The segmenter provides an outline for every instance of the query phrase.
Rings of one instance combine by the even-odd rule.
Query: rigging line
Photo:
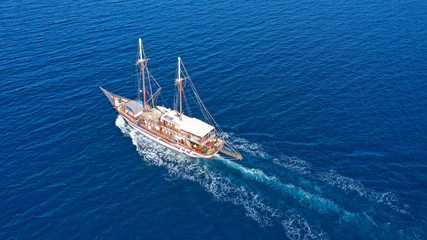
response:
[[[213,125],[217,127],[219,133],[225,133],[221,127],[219,125],[214,119],[201,100],[196,90],[193,83],[191,82],[190,86],[194,87],[193,88],[194,93],[196,97],[200,102],[201,106],[206,112],[206,114],[210,117],[207,117],[208,120],[211,125]],[[225,145],[233,152],[238,153],[237,149],[231,144],[228,137],[224,136],[225,141]],[[212,124],[211,122],[210,120],[212,120]],[[189,80],[191,81],[191,79]]]
[[[186,83],[187,84],[185,85],[190,85],[191,90],[193,90],[193,93],[193,94],[191,94],[189,94],[192,100],[197,104],[199,108],[201,113],[202,113],[205,120],[207,122],[211,125],[213,125],[207,116],[205,112],[200,106],[200,105],[193,97],[194,91],[193,88],[195,88],[193,83],[192,85],[191,79],[188,74],[187,71],[185,75],[186,82],[189,80],[190,80],[190,83]],[[185,89],[187,91],[189,91],[187,86]]]
[[[188,77],[189,79],[189,84],[197,100],[197,104],[198,104],[200,110],[204,116],[205,119],[209,124],[214,126],[219,125],[214,123],[216,122],[212,121],[213,119],[213,117],[212,116],[208,116],[210,115],[207,109],[204,105],[200,98],[200,97],[190,77]]]
[[[141,47],[144,58],[144,59],[147,58],[145,52],[142,41],[141,42]]]
[[[194,96],[193,98],[194,91],[193,94],[189,94],[194,103],[196,103],[205,120],[206,121],[209,123],[208,119],[205,117],[207,117],[205,113],[203,113],[205,112],[201,110],[199,104],[197,104],[197,102],[194,98]],[[189,91],[188,89],[185,90]]]
[[[147,75],[147,79],[149,84],[150,96],[152,97],[153,96],[151,83],[150,79],[150,75],[148,73]],[[152,100],[152,106],[154,109],[154,103]]]
[[[233,152],[240,155],[237,150],[231,143],[228,136],[227,136],[223,130],[215,120],[205,106],[199,96],[186,69],[182,61],[181,62],[182,68],[184,71],[186,76],[188,76],[188,80],[196,97],[196,98],[198,101],[200,109],[202,112],[203,114],[203,110],[205,110],[207,115],[208,115],[208,119],[211,119],[214,124],[210,124],[217,127],[219,133],[223,133],[224,137],[223,137],[225,141],[225,145],[228,146],[231,151],[232,152]]]
[[[142,76],[141,74],[142,72],[140,70],[140,66],[137,64],[135,65],[136,69],[136,84],[135,84],[137,87],[137,100],[141,101],[141,89],[142,79],[141,81]],[[138,50],[136,53],[136,63],[138,60]]]
[[[178,96],[179,92],[178,87],[175,83],[174,85],[174,103],[173,108],[176,112],[178,108]],[[175,79],[179,78],[178,77],[178,68],[176,68],[175,71]]]
[[[207,119],[211,125],[218,125],[214,120],[213,118],[205,106],[200,98],[200,97],[192,81],[190,86],[192,86],[192,89],[197,99],[202,112],[205,112],[207,116],[208,115]],[[191,78],[190,80],[191,81]],[[214,123],[216,124],[213,124]]]
[[[149,83],[150,95],[151,97],[147,102],[151,100],[153,109],[155,105],[155,103],[157,99],[155,96],[156,94],[161,88],[157,81],[156,81],[154,77],[148,69],[148,67],[146,67],[147,77],[147,79]],[[158,89],[153,95],[152,93],[152,85],[151,83],[152,81],[157,85]]]
[[[157,101],[160,95],[160,92],[154,96],[154,102],[158,102]]]
[[[136,86],[134,86],[137,90],[137,100],[139,100],[139,90],[138,81],[138,77],[137,74],[134,82],[134,85]],[[136,67],[136,71],[139,71],[137,69]]]
[[[188,80],[188,84],[187,82],[186,85],[189,84],[191,89],[193,92],[193,93],[196,97],[196,99],[198,94],[194,91],[195,88],[193,83],[192,82],[190,77],[186,71],[185,70],[186,81],[187,79],[186,83]],[[191,97],[195,103],[197,103],[198,106],[201,112],[204,116],[205,120],[209,123],[210,123],[210,121],[207,117],[200,104],[199,101],[194,100],[193,96],[192,95],[191,93],[190,95]],[[185,89],[188,91],[188,88]]]
[[[186,96],[184,90],[183,92],[184,102],[188,112],[188,114],[191,118],[192,116],[191,111],[188,104]]]
[[[162,102],[166,105],[163,105],[167,107],[165,108],[169,108],[169,107],[161,94],[159,94],[159,95],[162,100]]]
[[[141,100],[141,83],[142,85],[141,78],[142,72],[140,71],[140,67],[136,65],[136,73],[137,71],[136,77],[137,93],[137,100]]]
[[[214,119],[212,118],[212,119],[215,123],[217,128],[218,128],[221,133],[223,133],[224,137],[223,137],[225,141],[225,145],[227,145],[232,151],[233,152],[238,153],[237,149],[231,142],[229,138],[225,133],[222,128],[218,125]],[[210,114],[208,111],[208,114],[212,117]]]
[[[156,96],[158,96],[161,89],[160,87],[154,94],[150,95],[150,97],[147,101],[147,102],[153,99],[155,99]],[[153,109],[154,107],[154,101],[152,101],[153,103]]]
[[[146,93],[149,94],[150,97],[152,94],[150,81],[150,77],[148,73],[148,70],[147,61],[145,61],[141,64],[143,64],[143,68],[147,73],[147,77],[146,82],[150,83],[149,84],[150,89],[148,88],[146,88]],[[144,57],[145,59],[145,54]],[[145,74],[144,72],[143,74]]]
[[[202,108],[201,107],[199,103],[197,102],[195,103],[197,103],[201,113],[202,113],[205,120],[207,122],[211,125],[213,125],[211,120],[209,119],[208,115],[207,115],[205,110]],[[195,94],[194,90],[193,93]]]
[[[148,68],[147,66],[146,70],[148,77],[151,77],[151,79],[159,88],[160,86],[157,81],[148,69]]]
[[[176,85],[175,84],[174,95],[174,105],[173,107],[175,111],[177,110],[178,106],[178,90]]]
[[[197,103],[199,106],[200,110],[204,116],[205,120],[211,125],[214,125],[209,117],[206,113],[207,111],[206,107],[204,107],[203,103],[202,103],[200,98],[195,87],[190,78],[189,77],[190,85],[191,87],[193,92],[196,97],[196,99],[198,99]]]

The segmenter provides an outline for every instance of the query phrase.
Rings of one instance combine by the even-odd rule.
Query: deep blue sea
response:
[[[342,1],[338,0],[218,1],[145,1],[139,0],[71,1],[1,0],[0,5],[0,117],[0,239],[338,239],[427,239],[427,2],[422,0],[376,0]],[[190,159],[154,144],[137,133],[119,117],[98,87],[135,99],[135,60],[139,36],[143,41],[150,71],[162,87],[162,96],[167,106],[172,107],[176,61],[181,57],[205,105],[242,154],[245,160],[232,162],[222,159]]]

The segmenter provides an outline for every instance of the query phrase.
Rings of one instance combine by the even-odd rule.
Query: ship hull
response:
[[[143,135],[154,142],[175,152],[184,154],[187,156],[195,158],[211,158],[217,153],[215,153],[211,155],[205,155],[192,151],[177,144],[175,144],[168,142],[161,137],[154,134],[142,128],[130,120],[119,112],[119,113],[126,121],[130,126]]]

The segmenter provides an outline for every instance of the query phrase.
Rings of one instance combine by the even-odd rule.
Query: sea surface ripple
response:
[[[228,1],[116,1],[67,1],[3,0],[0,4],[0,96],[2,100],[0,132],[0,239],[421,239],[427,239],[427,80],[427,3],[421,0],[395,1]],[[113,110],[98,86],[132,99],[135,95],[135,60],[138,37],[143,41],[150,71],[162,87],[163,104],[172,108],[176,60],[181,57],[204,103],[244,157],[244,161],[230,162],[219,157],[209,160],[186,158],[154,144],[136,132]]]

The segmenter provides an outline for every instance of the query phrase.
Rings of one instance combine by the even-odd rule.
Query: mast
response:
[[[180,119],[182,122],[182,87],[181,70],[181,59],[182,58],[178,57],[178,78],[177,80],[179,84],[179,94],[180,100],[179,98],[180,106]]]
[[[143,105],[144,111],[146,108],[146,104],[147,106],[146,99],[145,82],[145,61],[149,60],[145,58],[145,54],[144,53],[144,58],[142,57],[143,53],[143,49],[142,42],[141,38],[139,38],[139,58],[137,62],[137,64],[140,64],[142,75],[142,83],[143,91],[142,89],[143,95]],[[138,89],[138,96],[140,96],[140,89]]]

